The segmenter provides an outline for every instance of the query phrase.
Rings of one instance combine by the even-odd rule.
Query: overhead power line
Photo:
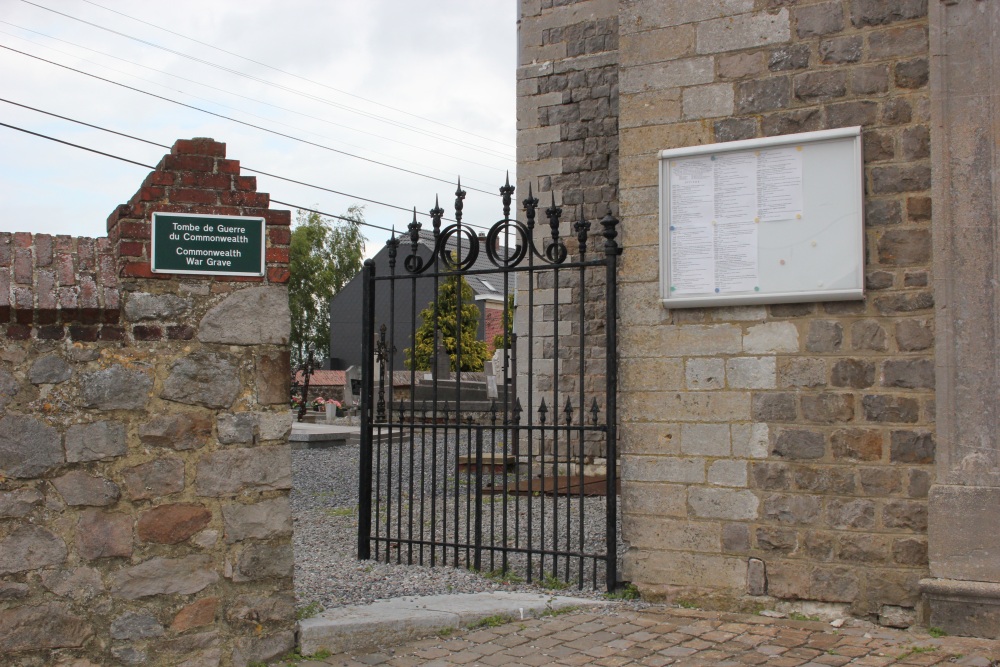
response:
[[[211,43],[200,40],[135,17],[99,4],[90,0],[81,0],[86,3],[112,13],[210,48],[277,72],[380,107],[442,127],[497,144],[509,148],[509,144],[425,117],[348,92],[268,64],[219,47]]]
[[[320,186],[254,169],[241,165],[241,169],[258,174],[351,198],[357,200],[428,217],[429,214],[418,211],[414,208],[409,208],[342,192]],[[0,122],[1,126],[54,142],[152,170],[157,168],[154,166],[109,153],[9,124]],[[160,147],[169,149],[169,146],[66,117],[40,110],[3,99],[2,101],[93,128]],[[306,207],[271,199],[275,203],[313,212],[320,212]],[[487,230],[486,226],[463,222],[464,227]],[[396,231],[391,229],[369,223],[358,223],[385,231]],[[331,214],[323,213],[322,214],[344,220],[350,219]],[[451,223],[455,220],[443,218]]]
[[[27,0],[21,0],[21,2],[64,17],[119,36],[220,70],[241,77],[319,102],[420,134],[458,145],[462,145],[497,154],[502,157],[512,158],[509,154],[502,154],[489,148],[465,142],[455,141],[442,134],[422,129],[354,108],[274,82],[258,77],[167,47],[115,30]]]
[[[1,48],[92,78],[180,106],[294,141],[392,169],[440,182],[451,184],[448,180],[361,156],[255,124],[189,104],[131,86],[22,51],[0,44]],[[499,197],[498,193],[469,186],[467,189]]]
[[[310,114],[245,95],[155,68],[83,45],[0,19],[2,24],[80,49],[167,76],[273,108],[317,121],[326,124],[373,137],[451,159],[490,169],[503,170],[501,168],[416,145],[373,132],[367,131]],[[170,90],[254,117],[304,132],[308,132],[335,141],[339,140],[292,125],[271,119],[178,89],[172,89],[164,85],[106,65],[15,35],[1,30],[0,33],[40,46],[54,52],[69,56],[100,67],[166,88]],[[355,144],[340,142],[349,146],[365,149]],[[369,152],[394,157],[376,151]],[[409,162],[400,158],[393,158],[400,161]]]

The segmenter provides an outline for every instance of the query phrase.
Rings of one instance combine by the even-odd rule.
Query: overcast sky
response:
[[[450,218],[457,175],[467,191],[466,222],[488,224],[501,216],[499,197],[475,191],[475,187],[495,194],[509,168],[514,179],[516,3],[511,0],[435,0],[426,3],[401,0],[267,0],[241,1],[172,0],[168,3],[141,3],[111,0],[0,0],[0,99],[0,122],[154,166],[167,150],[15,106],[7,100],[169,146],[176,138],[211,137],[228,144],[228,155],[248,167],[381,202],[428,211],[437,193]],[[0,126],[0,231],[26,231],[83,236],[105,236],[107,215],[134,193],[149,170]],[[258,175],[258,189],[279,200],[338,214],[363,201]],[[14,49],[125,85],[331,148],[446,180],[435,181],[219,118],[8,50]],[[368,202],[364,215],[370,223],[403,230],[413,214]],[[371,252],[383,243],[387,234],[367,228]]]

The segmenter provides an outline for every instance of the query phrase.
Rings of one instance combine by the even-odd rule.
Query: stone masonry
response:
[[[591,171],[574,172],[575,179],[606,178],[610,193],[617,184],[624,251],[620,266],[620,447],[622,467],[623,538],[629,543],[623,574],[649,596],[680,597],[731,607],[744,605],[747,595],[829,603],[861,616],[917,619],[923,609],[918,581],[927,574],[927,495],[935,464],[934,296],[931,287],[931,207],[927,2],[923,0],[642,0],[559,2],[522,1],[519,83],[519,185],[557,189],[568,163],[531,113],[550,120],[572,112],[542,86],[584,56],[543,40],[582,21],[617,22],[617,49],[603,52],[595,71],[617,70],[617,145],[608,141],[600,158],[583,149]],[[864,127],[867,299],[853,302],[665,310],[658,297],[658,150],[853,125]],[[620,179],[598,167],[605,162],[619,165]],[[572,143],[561,131],[559,144]]]
[[[291,477],[288,445],[289,321],[286,290],[290,213],[268,210],[269,195],[256,192],[255,178],[240,176],[239,162],[225,157],[225,145],[209,139],[179,140],[131,199],[108,217],[108,237],[95,239],[23,233],[0,233],[0,651],[5,665],[86,667],[120,665],[244,665],[280,654],[293,646],[294,611],[289,493]],[[153,211],[265,216],[267,223],[267,276],[262,278],[153,275],[149,269],[150,219]]]

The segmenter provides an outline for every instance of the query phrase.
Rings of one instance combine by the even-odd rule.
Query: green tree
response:
[[[420,314],[421,324],[414,334],[414,347],[405,349],[407,367],[417,370],[430,370],[434,355],[435,339],[435,325],[445,350],[450,359],[451,371],[482,371],[486,360],[490,358],[488,346],[484,341],[478,340],[479,308],[475,305],[473,290],[463,277],[456,275],[447,278],[439,285],[436,314],[433,300]],[[461,331],[458,327],[458,299],[459,289],[461,294]],[[458,361],[459,340],[461,349],[461,369],[457,369]]]
[[[301,363],[312,349],[318,361],[329,354],[329,300],[362,268],[365,237],[359,227],[364,222],[363,207],[352,206],[340,222],[317,213],[299,210],[291,236],[289,256],[289,301],[291,313],[291,340],[294,365]]]

